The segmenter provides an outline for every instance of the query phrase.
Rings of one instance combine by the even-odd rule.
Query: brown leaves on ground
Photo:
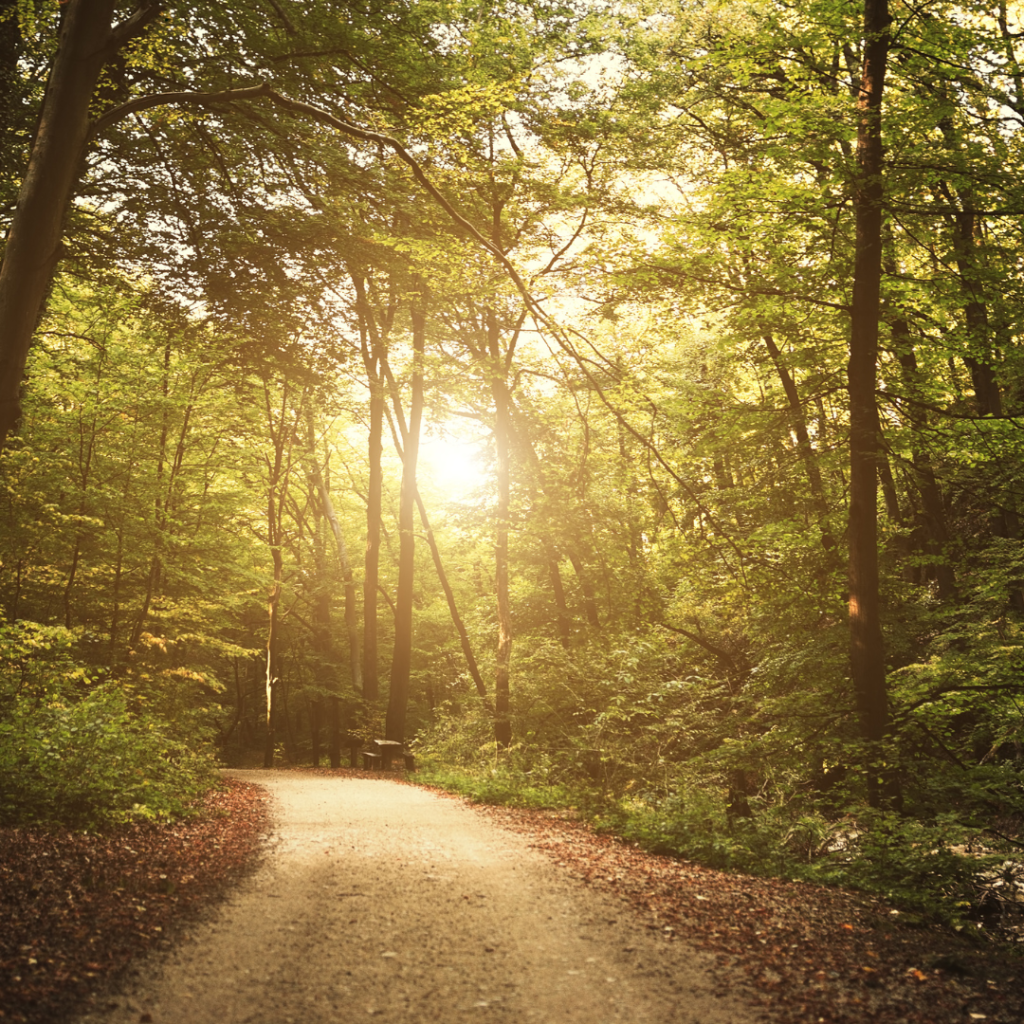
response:
[[[132,957],[161,939],[171,924],[220,893],[228,882],[250,864],[268,828],[270,819],[263,789],[231,780],[226,790],[208,793],[198,817],[167,824],[150,823],[125,826],[99,834],[37,828],[0,828],[0,1022],[53,1022],[76,1009],[101,980],[123,968]]]
[[[870,1021],[879,1024],[944,1024],[948,1022],[986,1021],[990,1024],[1020,1024],[1024,1019],[1024,960],[1007,949],[968,939],[934,925],[909,926],[882,901],[859,894],[814,885],[726,873],[646,852],[550,812],[488,807],[481,808],[495,823],[528,837],[530,843],[591,885],[622,897],[644,913],[648,928],[660,930],[669,941],[677,935],[713,953],[722,969],[718,982],[723,989],[739,983],[751,988],[767,1019],[792,1024],[848,1024]]]
[[[882,901],[836,889],[730,874],[647,853],[552,812],[482,807],[494,823],[524,835],[531,844],[590,885],[621,897],[637,908],[648,929],[701,946],[717,958],[721,989],[742,986],[752,993],[768,1020],[789,1024],[940,1024],[977,1021],[1010,1024],[1024,1022],[1024,960],[1002,948],[968,940],[936,926],[909,926]],[[210,794],[201,817],[168,825],[135,825],[100,835],[26,829],[0,829],[0,1024],[51,1022],[80,1007],[89,992],[140,952],[161,939],[172,923],[213,898],[251,862],[268,827],[268,808],[259,787],[232,780],[227,791]],[[318,769],[316,775],[367,775],[361,771]],[[402,774],[371,773],[399,781]]]

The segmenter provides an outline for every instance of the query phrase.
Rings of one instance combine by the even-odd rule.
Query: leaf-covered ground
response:
[[[131,958],[162,940],[172,924],[214,899],[254,858],[269,827],[268,807],[261,787],[232,781],[226,790],[208,793],[199,816],[170,824],[142,824],[122,827],[100,835],[62,830],[0,828],[0,1022],[52,1022],[81,1007],[84,999],[127,964]]]
[[[934,926],[912,926],[882,902],[858,894],[803,884],[729,874],[647,853],[550,812],[481,807],[496,825],[514,830],[588,884],[618,895],[639,909],[638,927],[658,930],[669,941],[694,942],[717,955],[722,989],[744,985],[759,1001],[767,1019],[782,1024],[866,1022],[917,1024],[981,1021],[1014,1024],[1024,1021],[1024,960],[1004,948],[959,936]],[[0,1021],[53,1022],[73,1009],[135,955],[161,940],[173,922],[216,897],[252,859],[269,824],[260,788],[234,781],[226,792],[211,794],[203,817],[169,826],[135,826],[102,836],[32,830],[0,830]],[[367,775],[350,769],[318,769],[322,775]]]
[[[903,1024],[939,1024],[985,1020],[993,1024],[1020,1024],[1024,1019],[1024,957],[980,939],[972,940],[936,926],[908,923],[882,901],[838,889],[726,873],[648,853],[610,837],[596,834],[584,824],[543,812],[490,807],[481,809],[499,825],[529,836],[532,844],[592,886],[618,894],[643,912],[647,928],[660,929],[671,942],[676,935],[716,954],[723,971],[717,982],[724,988],[741,981],[752,988],[768,1020],[793,1024],[800,1022]]]

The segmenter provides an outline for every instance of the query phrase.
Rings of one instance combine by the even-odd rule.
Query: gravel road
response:
[[[626,903],[589,890],[528,846],[524,838],[503,830],[460,802],[382,779],[328,778],[292,772],[232,771],[232,776],[265,786],[273,796],[275,831],[268,854],[258,871],[237,886],[217,909],[166,950],[145,957],[120,989],[79,1021],[130,1024],[360,1024],[383,1019],[396,1024],[577,1024],[752,1024],[758,1015],[738,998],[712,995],[711,959],[686,945],[685,935],[669,941],[649,929]]]

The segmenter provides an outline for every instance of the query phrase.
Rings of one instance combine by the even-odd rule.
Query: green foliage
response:
[[[340,696],[348,729],[370,740],[383,733],[382,704],[360,703],[350,666],[342,594],[363,590],[357,552],[367,531],[369,393],[384,390],[396,437],[411,381],[410,301],[426,300],[426,430],[473,437],[483,469],[479,487],[458,497],[419,479],[453,594],[485,680],[495,678],[495,537],[508,532],[513,746],[497,750],[418,526],[410,714],[425,777],[481,800],[570,807],[646,846],[727,868],[854,884],[954,920],[973,902],[980,829],[1022,830],[1024,567],[1020,541],[1024,308],[1019,272],[1023,110],[1020,13],[1007,7],[1006,24],[957,2],[893,9],[900,39],[886,76],[883,307],[878,355],[880,587],[891,729],[883,751],[865,749],[850,680],[844,539],[849,511],[847,367],[861,25],[856,8],[828,0],[605,6],[396,2],[387,15],[283,0],[271,12],[176,4],[105,69],[94,114],[152,89],[214,91],[270,76],[288,94],[402,140],[434,183],[517,266],[551,319],[532,317],[494,259],[429,201],[404,160],[269,104],[141,109],[102,134],[66,234],[72,272],[57,281],[29,369],[25,424],[0,464],[0,602],[7,613],[2,765],[23,796],[3,798],[13,818],[173,813],[169,798],[203,777],[200,736],[252,749],[264,738],[266,653],[278,682],[277,746],[302,759],[311,701]],[[12,198],[55,38],[51,18],[17,4],[21,35],[3,67],[22,75],[0,187]],[[377,668],[386,681],[392,643],[400,458],[384,457],[382,528]],[[507,517],[494,503],[497,382],[510,398],[511,496]],[[902,784],[902,818],[869,809],[878,775]],[[330,490],[352,565],[341,566],[316,477]]]
[[[536,784],[531,769],[519,769],[504,763],[478,774],[457,770],[426,760],[418,770],[416,782],[437,787],[462,795],[478,803],[538,809],[561,809],[572,806],[572,793],[563,786]]]
[[[0,625],[0,778],[0,824],[60,823],[80,827],[94,827],[134,819],[168,818],[187,813],[190,804],[216,782],[211,755],[200,737],[153,714],[134,710],[129,694],[115,681],[98,682],[72,658],[70,631],[27,622]]]
[[[485,717],[442,707],[419,743],[428,781],[483,802],[572,810],[602,828],[650,850],[724,869],[850,886],[886,897],[897,907],[960,927],[983,908],[986,871],[1016,854],[983,826],[996,812],[1013,817],[1024,813],[1018,770],[1002,761],[967,764],[980,722],[968,727],[956,704],[945,709],[949,725],[936,743],[935,707],[919,708],[911,714],[887,755],[902,767],[909,812],[904,816],[870,810],[860,773],[849,769],[866,758],[852,728],[837,728],[836,689],[793,686],[787,672],[806,673],[811,660],[794,651],[795,669],[777,648],[742,693],[735,693],[711,672],[673,679],[682,656],[676,647],[648,640],[611,647],[600,655],[595,644],[569,655],[557,644],[537,645],[516,665],[522,680],[516,695],[517,733],[524,739],[503,752],[493,746]],[[810,735],[809,722],[829,731],[828,745]],[[1006,711],[995,710],[990,720],[1006,722]],[[737,799],[736,784],[745,787],[744,801]],[[955,747],[963,760],[950,758]]]

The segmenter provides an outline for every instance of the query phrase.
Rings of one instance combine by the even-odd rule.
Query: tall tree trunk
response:
[[[276,713],[275,702],[278,680],[280,602],[283,586],[284,513],[286,506],[292,460],[292,447],[300,420],[301,407],[293,423],[288,415],[290,390],[287,382],[282,385],[280,406],[276,414],[271,405],[269,384],[264,385],[265,408],[269,435],[273,445],[273,460],[268,460],[267,493],[267,540],[272,560],[273,574],[268,596],[268,626],[265,685],[266,701],[266,733],[264,753],[264,767],[273,767]]]
[[[1003,413],[1003,399],[993,359],[991,328],[981,245],[981,224],[973,209],[976,202],[973,189],[965,187],[957,190],[961,208],[955,217],[954,247],[964,299],[964,315],[971,354],[964,356],[964,363],[970,371],[975,398],[975,407],[979,416],[1001,417]],[[1003,498],[990,517],[992,532],[1003,538],[1016,539],[1020,532],[1019,518],[1011,494]],[[950,149],[956,148],[956,139],[951,127],[943,126]],[[1019,609],[1024,609],[1024,600],[1017,587],[1013,598]]]
[[[413,342],[413,361],[408,432],[405,440],[399,514],[400,543],[399,548],[399,573],[395,617],[395,639],[390,679],[389,698],[385,731],[387,739],[404,742],[412,656],[415,553],[415,501],[417,489],[416,478],[423,405],[423,356],[425,341],[425,314],[421,303],[415,303],[412,310]]]
[[[949,600],[957,594],[954,570],[949,558],[948,547],[950,539],[940,487],[929,454],[915,447],[913,454],[914,471],[923,510],[922,525],[926,540],[924,546],[930,556],[940,599]],[[892,333],[901,366],[904,385],[912,396],[917,397],[920,391],[918,379],[919,372],[908,323],[902,318],[896,318],[892,324]],[[915,412],[911,404],[910,418],[916,431],[927,425],[927,412]]]
[[[72,613],[72,595],[81,553],[81,546],[84,534],[78,533],[75,537],[71,563],[67,580],[65,584],[63,594],[64,620],[65,628],[71,629],[73,624]]]
[[[488,344],[492,367],[491,390],[495,408],[495,433],[497,486],[498,496],[496,512],[495,567],[498,636],[496,652],[495,705],[495,739],[500,747],[506,747],[511,743],[510,694],[510,665],[513,636],[509,586],[509,557],[508,550],[510,519],[510,446],[512,430],[510,401],[505,374],[498,369],[504,365],[499,349],[499,330],[494,313],[488,312]]]
[[[345,597],[344,614],[349,647],[351,680],[353,688],[356,692],[363,692],[363,685],[358,623],[358,610],[356,604],[356,590],[353,571],[347,555],[347,549],[338,519],[326,484],[321,476],[319,483],[324,511],[335,541],[344,588]]]
[[[279,718],[283,719],[285,727],[285,750],[289,762],[294,763],[297,758],[297,747],[294,723],[290,711],[289,705],[290,683],[286,680],[283,669],[279,669],[283,675],[280,684],[280,714]]]
[[[97,428],[97,415],[94,408],[87,431],[80,415],[79,420],[79,453],[81,497],[78,508],[80,516],[85,516],[88,506],[86,497],[91,475],[91,467],[96,448]],[[71,564],[64,591],[65,628],[72,628],[72,597],[81,556],[81,547],[86,535],[81,531],[76,533]],[[103,372],[106,360],[105,355],[100,358],[95,381],[97,398],[102,386]]]
[[[161,431],[158,446],[156,485],[154,501],[155,549],[151,559],[145,595],[132,634],[132,643],[137,644],[145,626],[153,596],[159,587],[162,568],[161,555],[164,520],[162,509],[164,500],[163,491],[169,430],[170,411],[168,405],[170,382],[171,343],[169,337],[164,348],[163,371],[161,385],[163,403],[161,419]]]
[[[118,526],[117,533],[117,546],[115,560],[115,569],[112,592],[112,605],[109,638],[109,650],[108,661],[111,666],[116,665],[117,639],[120,622],[120,602],[123,573],[124,525],[122,521]]]
[[[223,731],[221,743],[226,746],[234,732],[242,720],[244,712],[244,697],[239,670],[239,659],[237,654],[233,660],[236,701],[235,712],[229,726]]]
[[[384,402],[380,381],[371,382],[370,413],[368,444],[369,475],[367,499],[367,530],[364,562],[362,688],[363,697],[368,701],[379,700],[378,603],[383,475],[382,469]]]
[[[557,628],[560,642],[566,650],[571,646],[571,619],[567,608],[557,553],[553,545],[545,539],[543,543],[553,595],[555,600]]]
[[[868,772],[869,798],[873,806],[896,801],[895,781],[891,776],[879,786],[879,768],[873,764],[890,725],[883,640],[881,629],[877,540],[877,470],[879,449],[876,383],[882,259],[883,187],[882,102],[889,44],[890,17],[886,0],[864,0],[864,63],[858,102],[857,172],[853,198],[856,227],[856,249],[854,273],[849,368],[850,443],[849,577],[850,660],[861,733],[870,750]]]
[[[492,715],[493,710],[463,621],[459,612],[424,503],[417,487],[415,498],[416,504],[438,578],[443,590],[452,620],[460,638],[460,642],[467,666],[479,696]],[[395,409],[395,420],[389,417],[395,448],[404,464],[409,428],[402,413],[399,390],[386,359],[382,363],[382,370],[392,394],[392,399]]]
[[[384,353],[383,342],[374,326],[373,313],[368,302],[363,276],[354,270],[351,275],[356,294],[360,331],[361,352],[370,393],[369,411],[368,456],[367,526],[364,562],[363,609],[362,696],[368,703],[379,700],[378,604],[383,476],[382,464],[385,398],[381,369],[381,360]]]
[[[589,579],[587,570],[578,554],[573,549],[567,548],[566,554],[573,568],[579,582],[583,596],[585,614],[589,625],[595,629],[599,629],[601,624],[599,616],[594,588]]]
[[[876,460],[878,475],[887,514],[890,520],[898,527],[903,527],[903,515],[900,506],[898,493],[895,480],[889,460],[887,447],[884,441],[880,416],[876,402],[875,408],[876,418],[877,453]]]
[[[57,51],[53,61],[31,154],[8,235],[0,272],[0,449],[20,418],[20,391],[31,340],[61,254],[61,239],[65,218],[80,174],[90,129],[89,107],[103,63],[132,36],[137,35],[158,12],[158,4],[147,4],[118,28],[111,29],[115,0],[70,0],[64,5]]]
[[[275,699],[278,681],[279,617],[279,607],[283,569],[283,558],[279,547],[275,544],[271,549],[273,565],[273,582],[268,598],[268,635],[266,649],[265,695],[266,701],[266,728],[264,752],[264,768],[273,768],[275,748]],[[275,512],[273,498],[271,498],[269,514],[272,518]]]

